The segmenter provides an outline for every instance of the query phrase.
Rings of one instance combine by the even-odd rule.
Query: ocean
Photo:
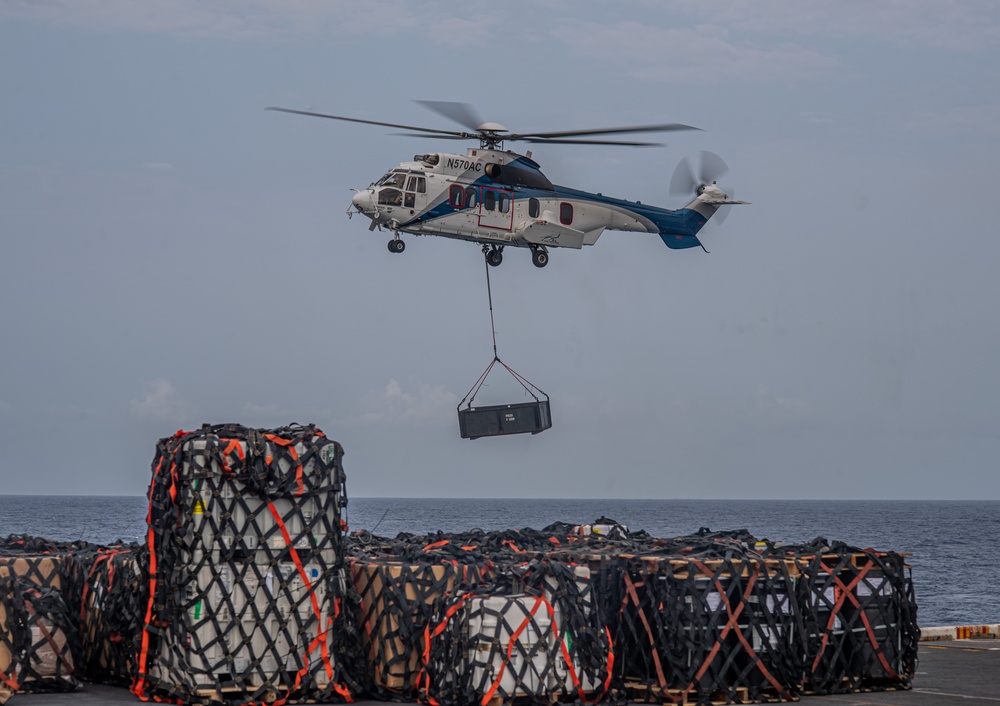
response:
[[[702,527],[718,530],[747,529],[756,537],[789,542],[806,542],[820,536],[861,547],[910,553],[921,627],[1000,623],[1000,561],[1000,501],[838,501],[648,500],[351,498],[346,515],[351,531],[364,529],[391,538],[400,532],[423,533],[447,531],[541,528],[553,522],[588,523],[602,516],[662,538],[690,534]],[[99,544],[118,540],[143,542],[145,534],[146,498],[131,496],[0,496],[0,535],[29,534],[62,541],[82,539]]]

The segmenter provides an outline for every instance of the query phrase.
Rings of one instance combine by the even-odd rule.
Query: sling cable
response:
[[[536,434],[552,427],[548,395],[501,360],[498,356],[490,277],[490,266],[486,259],[486,278],[494,357],[457,407],[461,438],[475,439],[480,437],[527,433]],[[517,381],[535,401],[529,402],[474,407],[473,403],[493,368],[498,363]]]

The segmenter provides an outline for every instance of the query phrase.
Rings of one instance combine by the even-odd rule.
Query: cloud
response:
[[[363,402],[363,412],[356,418],[363,423],[410,422],[430,423],[447,420],[451,423],[460,398],[442,386],[433,386],[423,383],[416,383],[407,390],[395,379],[390,379],[384,389],[370,393]]]
[[[143,397],[130,401],[130,412],[134,418],[145,421],[166,422],[177,425],[191,415],[191,407],[182,400],[170,382],[163,379],[156,379],[146,383]]]
[[[142,165],[143,170],[154,171],[172,171],[174,168],[173,164],[160,162],[147,162]]]
[[[11,405],[1,400],[0,401],[0,417],[8,416],[12,411]]]

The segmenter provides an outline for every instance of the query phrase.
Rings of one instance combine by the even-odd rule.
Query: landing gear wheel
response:
[[[545,267],[549,261],[549,255],[546,250],[537,249],[532,251],[532,261],[535,266],[539,268]]]
[[[393,253],[402,253],[405,248],[405,242],[400,239],[391,239],[387,244],[388,250]]]
[[[486,253],[486,257],[487,263],[491,266],[496,267],[500,265],[503,260],[503,256],[502,252],[498,249],[492,249]]]

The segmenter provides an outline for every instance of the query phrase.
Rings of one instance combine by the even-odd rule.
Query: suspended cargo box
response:
[[[525,403],[472,407],[458,410],[461,438],[474,439],[484,436],[493,436],[524,433],[536,434],[552,426],[549,403],[548,399]]]

